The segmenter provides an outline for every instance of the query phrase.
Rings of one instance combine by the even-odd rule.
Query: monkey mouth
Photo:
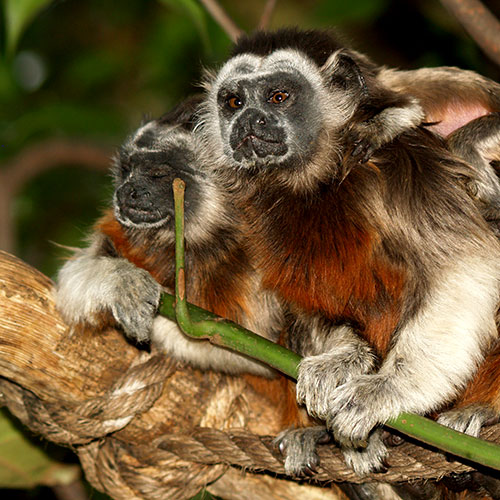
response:
[[[249,134],[244,137],[236,147],[235,149],[238,149],[243,146],[249,141],[253,144],[255,143],[262,142],[272,144],[278,144],[282,142],[280,141],[268,139],[265,139],[261,137],[257,136],[253,134]]]
[[[157,210],[147,210],[134,207],[128,207],[124,208],[122,207],[115,210],[116,217],[121,224],[130,227],[157,227],[163,225],[169,221],[171,217],[169,213],[161,213]]]
[[[237,161],[241,161],[243,159],[250,159],[256,156],[259,158],[264,158],[268,156],[283,156],[288,150],[286,144],[279,140],[269,139],[257,136],[253,134],[248,134],[240,140],[240,141],[234,148],[234,157]]]

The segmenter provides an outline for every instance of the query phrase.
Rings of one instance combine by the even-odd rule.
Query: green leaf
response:
[[[51,0],[4,0],[5,16],[7,39],[7,54],[12,55],[23,32],[27,26],[39,12],[51,2]]]
[[[161,3],[183,12],[190,17],[198,32],[202,41],[206,51],[209,51],[210,47],[210,40],[208,34],[206,16],[203,7],[195,0],[159,0]]]
[[[1,409],[0,414],[0,488],[21,488],[26,489],[41,485],[53,486],[57,484],[69,484],[80,478],[80,469],[78,465],[68,465],[52,459],[43,449],[42,443],[38,444],[29,439],[17,428],[12,419],[5,411]]]

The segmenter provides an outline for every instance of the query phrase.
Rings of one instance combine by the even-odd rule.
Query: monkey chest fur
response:
[[[258,245],[256,246],[263,275],[264,286],[277,292],[285,301],[308,313],[318,313],[330,320],[337,322],[347,321],[356,326],[362,336],[382,354],[387,348],[391,336],[397,326],[401,316],[401,304],[405,290],[405,270],[387,257],[382,250],[381,237],[373,221],[369,221],[362,211],[357,209],[352,193],[347,190],[343,191],[332,185],[325,187],[319,195],[309,199],[292,195],[279,197],[277,202],[262,196],[251,211]]]

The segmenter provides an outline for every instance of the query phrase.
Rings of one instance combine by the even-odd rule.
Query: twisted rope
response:
[[[34,431],[55,442],[75,446],[87,474],[105,491],[113,491],[121,484],[113,498],[164,498],[166,483],[170,498],[174,498],[171,488],[176,482],[181,495],[186,495],[186,484],[197,484],[196,477],[200,477],[200,485],[207,484],[207,475],[215,479],[229,466],[236,466],[244,469],[284,474],[283,459],[273,443],[273,436],[259,436],[242,429],[219,430],[205,427],[194,428],[190,435],[182,434],[165,435],[147,444],[126,443],[109,435],[126,426],[135,415],[150,408],[161,391],[162,381],[174,371],[174,364],[162,357],[156,356],[133,365],[105,394],[78,404],[68,403],[57,404],[43,402],[33,394],[6,380],[0,381],[0,387],[11,411]],[[372,480],[392,483],[425,479],[435,480],[451,473],[461,473],[473,470],[468,465],[449,460],[442,454],[405,441],[401,446],[391,448],[387,459],[388,471],[383,473],[373,473],[363,478],[358,477],[345,463],[339,449],[332,445],[319,445],[320,466],[313,480],[323,482],[335,481],[360,483]],[[483,429],[482,438],[496,442],[500,441],[500,424]],[[149,484],[147,496],[137,497],[130,491],[143,491],[145,482]],[[169,464],[181,474],[177,479]]]
[[[163,356],[150,357],[139,355],[128,369],[103,395],[80,402],[66,401],[62,400],[55,403],[42,401],[32,393],[6,380],[0,380],[0,388],[10,411],[33,431],[56,443],[76,445],[86,443],[93,439],[105,436],[123,428],[138,414],[148,410],[160,395],[166,378],[175,370],[175,362]]]
[[[239,429],[224,431],[206,428],[198,428],[189,436],[166,436],[159,439],[154,445],[161,449],[187,460],[211,464],[224,463],[254,470],[267,470],[279,474],[285,474],[281,455],[274,444],[272,436],[257,436]],[[460,473],[473,470],[469,467],[457,462],[448,461],[441,453],[435,452],[410,443],[406,443],[391,449],[387,460],[389,467],[386,473],[373,473],[361,479],[346,465],[339,449],[333,445],[319,445],[320,466],[314,480],[323,482],[334,481],[361,483],[372,480],[392,483],[420,479],[438,479],[450,473]],[[500,424],[489,430],[489,434],[500,435]]]

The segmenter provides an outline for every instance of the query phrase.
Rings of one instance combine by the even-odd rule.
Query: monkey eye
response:
[[[274,104],[280,104],[286,100],[289,96],[288,92],[282,91],[276,91],[269,97],[268,102],[270,102]]]
[[[165,177],[169,175],[169,174],[168,170],[164,169],[160,169],[156,168],[158,169],[153,169],[148,172],[148,176],[153,179],[160,179]]]
[[[226,102],[229,107],[233,109],[238,109],[242,107],[243,103],[241,99],[237,96],[235,95],[231,95],[227,97]]]

